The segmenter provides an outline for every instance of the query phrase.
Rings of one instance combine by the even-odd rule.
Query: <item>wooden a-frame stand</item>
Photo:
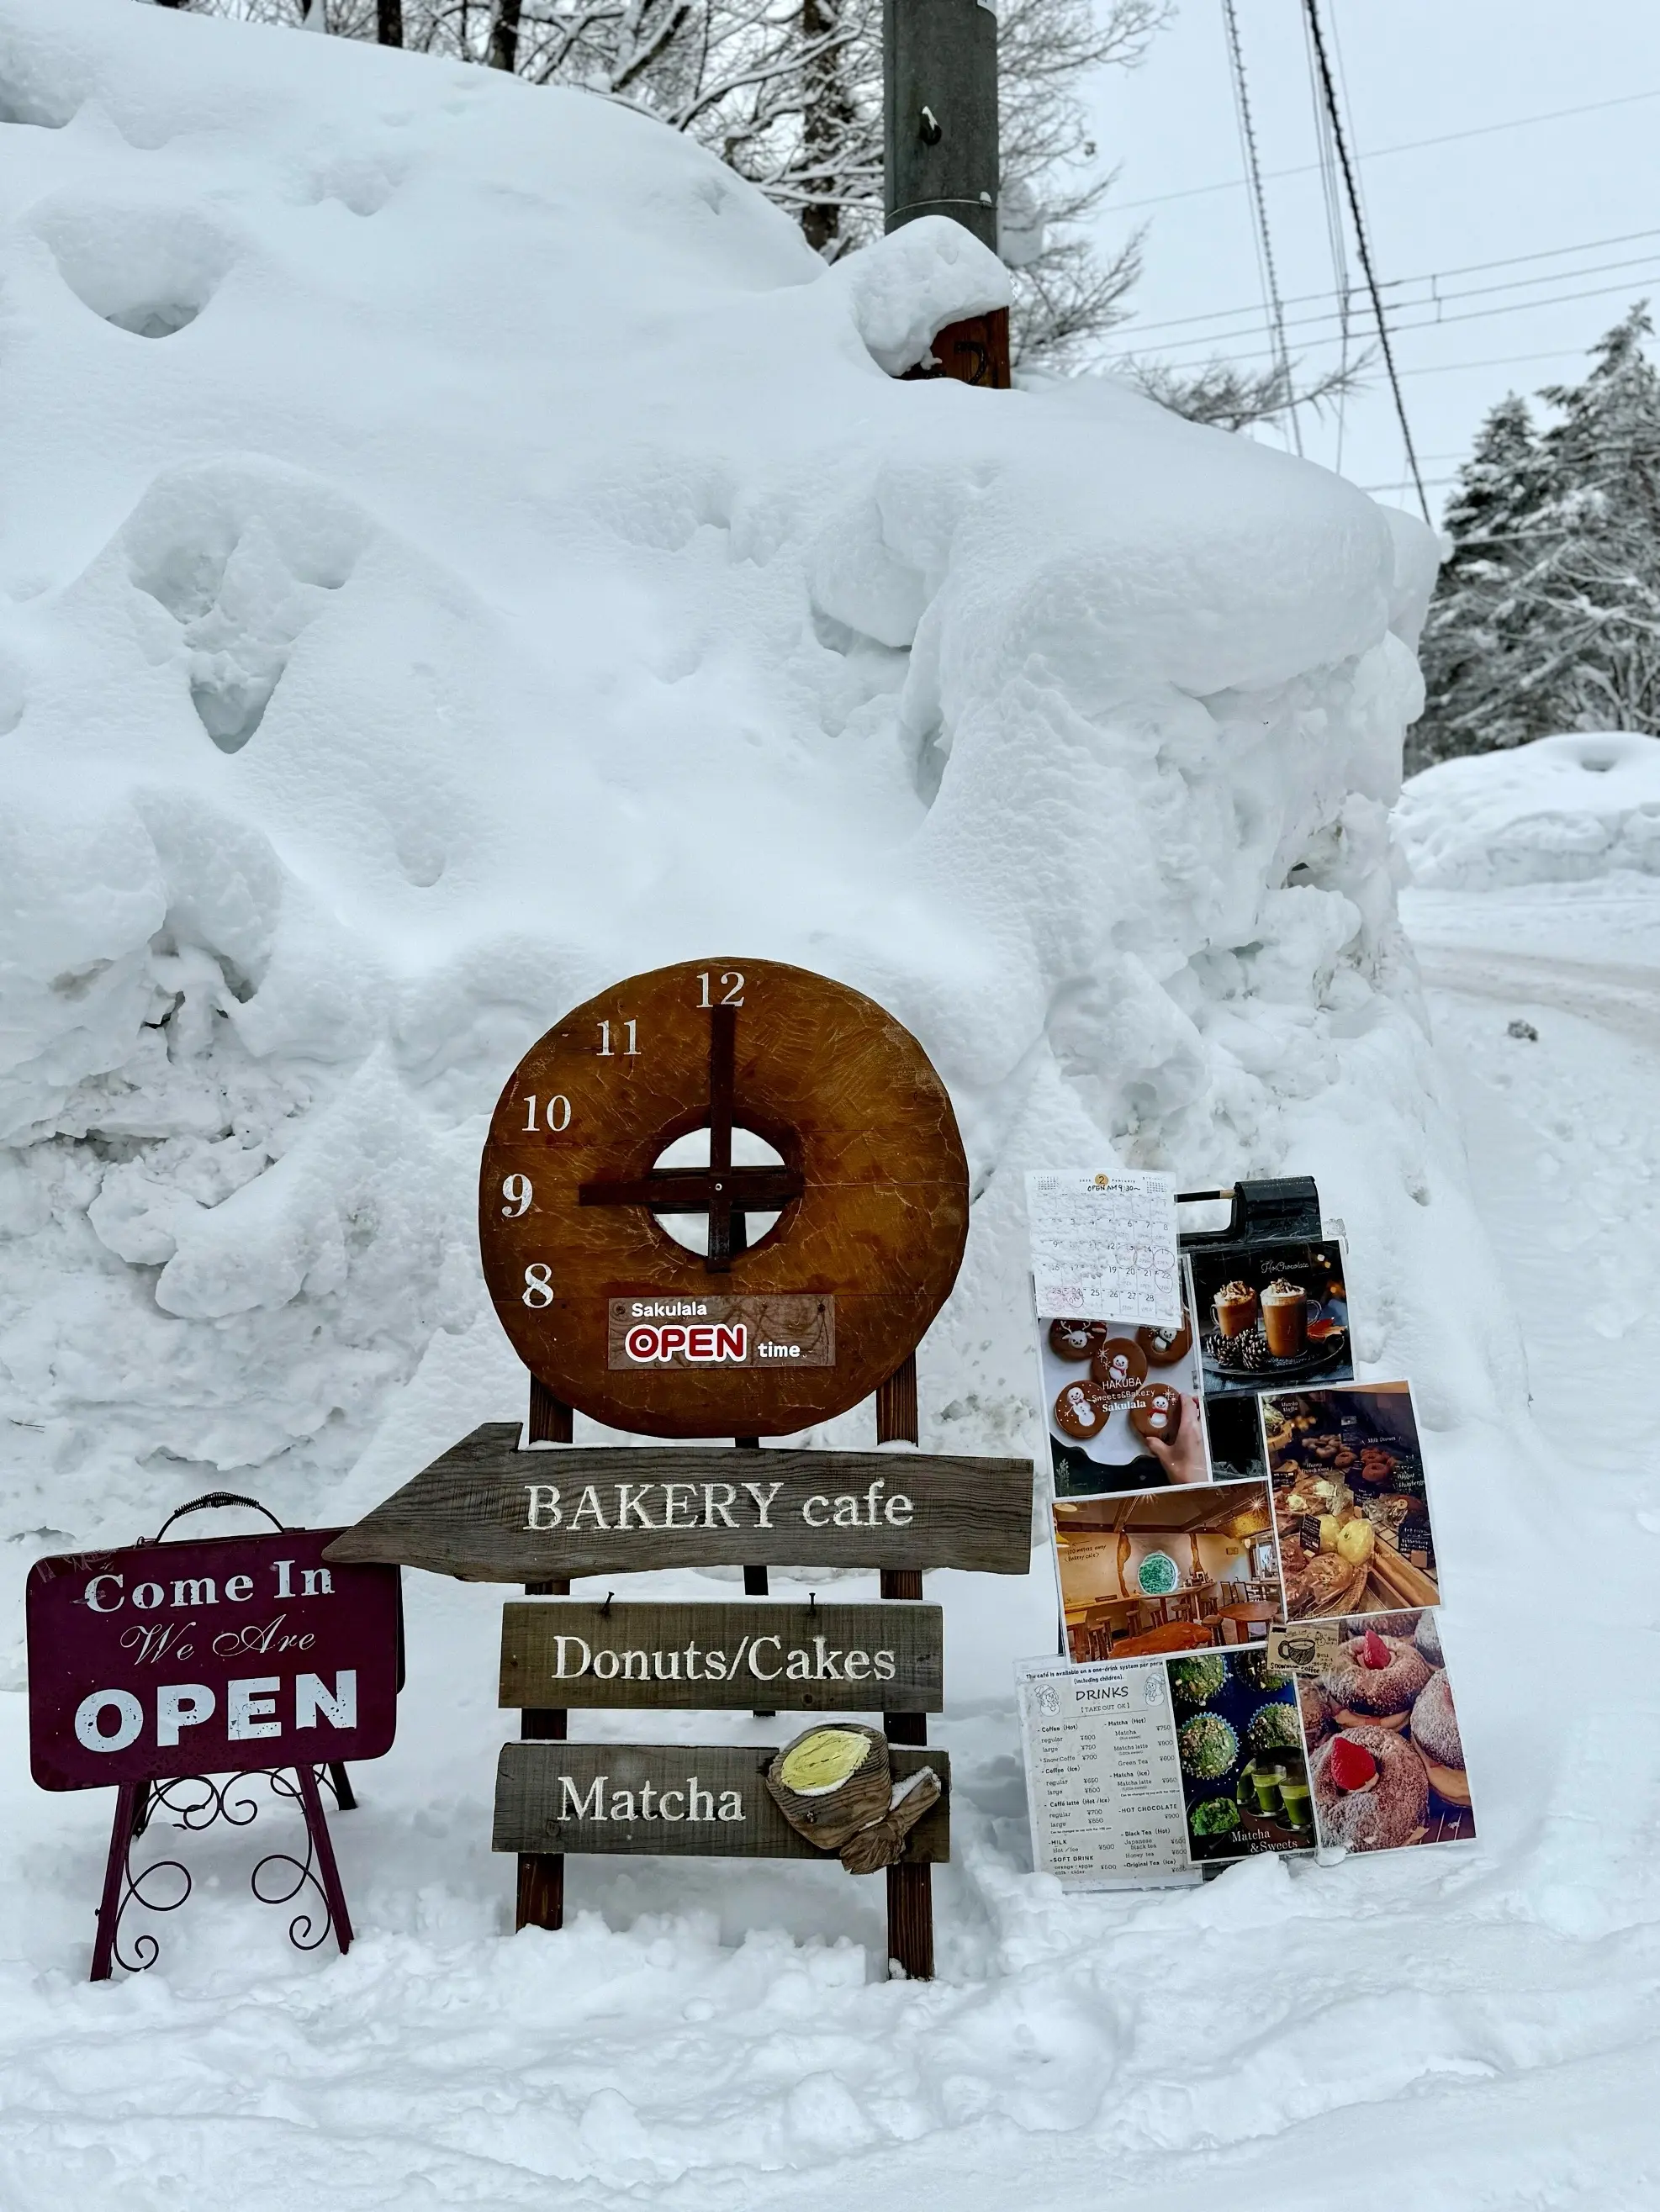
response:
[[[933,1979],[934,1959],[931,1865],[903,1863],[886,1869],[888,1960],[910,1979]],[[564,1856],[557,1854],[519,1853],[515,1925],[556,1930],[563,1925]],[[877,1392],[877,1443],[919,1442],[917,1377],[913,1352]],[[532,1443],[570,1443],[574,1436],[573,1411],[532,1376],[526,1440]],[[569,1717],[563,1709],[521,1710],[520,1736],[523,1741],[565,1741]],[[892,1743],[919,1747],[927,1742],[926,1714],[903,1712],[883,1715],[884,1731]],[[920,1569],[882,1570],[879,1592],[884,1601],[921,1601],[923,1593]],[[765,1596],[769,1588],[766,1566],[744,1568],[745,1595]],[[526,1595],[569,1595],[569,1579],[525,1584]],[[739,1438],[738,1443],[758,1448],[758,1439]]]

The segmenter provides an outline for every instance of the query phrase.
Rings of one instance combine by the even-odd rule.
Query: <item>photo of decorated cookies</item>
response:
[[[1268,1486],[1260,1482],[1200,1486],[1079,1499],[1056,1498],[1052,1508],[1058,1577],[1070,1657],[1079,1662],[1235,1647],[1262,1640],[1283,1608]]]
[[[1297,1702],[1297,1677],[1260,1648],[1237,1652],[1207,1652],[1167,1661],[1191,1856],[1196,1864],[1312,1849],[1315,1843],[1310,1785]]]
[[[1059,1496],[1092,1496],[1209,1481],[1210,1469],[1195,1335],[1185,1312],[1178,1330],[1080,1319],[1038,1320],[1040,1389],[1049,1434],[1055,1492]]]
[[[1432,1607],[1440,1600],[1436,1551],[1416,1421],[1408,1383],[1335,1386],[1263,1395],[1259,1401],[1264,1448],[1272,1486],[1289,1620]]]
[[[1469,1839],[1476,1832],[1464,1751],[1435,1612],[1403,1610],[1294,1625],[1269,1633],[1268,1662],[1293,1675],[1306,1744],[1316,1826],[1322,1845],[1369,1851]]]
[[[1212,1395],[1249,1394],[1305,1379],[1339,1380],[1353,1377],[1353,1365],[1342,1254],[1335,1242],[1298,1242],[1231,1248],[1213,1253],[1195,1249],[1191,1256],[1192,1303],[1201,1352],[1203,1390]]]

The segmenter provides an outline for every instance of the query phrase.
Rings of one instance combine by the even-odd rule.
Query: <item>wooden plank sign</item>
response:
[[[499,1704],[515,1709],[664,1707],[819,1711],[939,1711],[943,1703],[943,1611],[937,1606],[676,1603],[599,1604],[542,1601],[503,1607]]]
[[[582,1576],[708,1565],[794,1565],[910,1569],[947,1567],[1024,1575],[1031,1566],[1032,1463],[1026,1460],[937,1456],[908,1452],[751,1451],[716,1448],[556,1448],[550,1451],[520,1452],[518,1424],[489,1424],[476,1431],[335,1540],[329,1559],[401,1563],[470,1580],[538,1583]]]
[[[816,1859],[835,1866],[836,1856],[816,1849],[787,1822],[766,1787],[765,1774],[778,1747],[581,1744],[523,1741],[502,1746],[497,1771],[493,1847],[497,1851],[541,1854],[587,1853]],[[902,1864],[925,1866],[949,1860],[949,1759],[941,1751],[894,1749],[889,1754],[896,1782],[928,1765],[942,1782],[942,1798],[907,1836]]]
[[[970,1182],[960,1137],[946,1090],[917,1042],[876,1002],[844,985],[800,969],[745,957],[679,964],[628,978],[566,1014],[526,1054],[500,1094],[481,1163],[479,1230],[484,1279],[499,1319],[524,1363],[556,1399],[617,1430],[671,1437],[790,1435],[845,1410],[875,1391],[909,1354],[952,1287],[966,1239]],[[670,1145],[707,1127],[708,1167],[660,1167]],[[662,1226],[664,1217],[704,1216],[708,1251],[691,1249]],[[758,1136],[776,1155],[764,1168],[733,1161],[734,1130]],[[751,1243],[747,1224],[762,1213],[778,1218]]]

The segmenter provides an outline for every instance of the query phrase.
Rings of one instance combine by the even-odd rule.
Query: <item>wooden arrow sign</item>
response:
[[[894,1570],[947,1567],[1022,1575],[1030,1570],[1032,1468],[1030,1461],[897,1453],[677,1447],[637,1449],[560,1447],[550,1451],[520,1451],[518,1424],[491,1424],[477,1430],[330,1545],[329,1560],[394,1562],[472,1580],[534,1583],[589,1575],[694,1566],[815,1565]]]

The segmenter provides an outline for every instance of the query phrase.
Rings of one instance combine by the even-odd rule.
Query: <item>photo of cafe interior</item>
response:
[[[1260,1481],[1174,1489],[1097,1499],[1056,1499],[1053,1510],[1060,1584],[1070,1655],[1077,1662],[1236,1645],[1264,1639],[1270,1622],[1283,1619],[1283,1600],[1268,1488]]]

